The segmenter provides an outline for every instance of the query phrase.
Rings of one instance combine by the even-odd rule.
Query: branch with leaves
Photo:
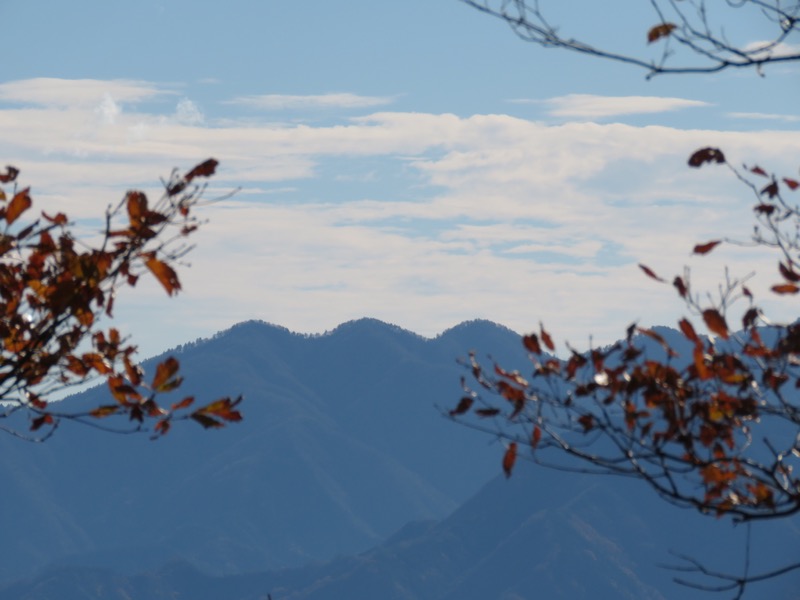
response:
[[[800,61],[800,52],[793,44],[800,36],[800,2],[786,2],[779,0],[728,0],[710,3],[705,0],[649,0],[653,11],[653,22],[647,30],[641,32],[642,45],[653,45],[657,49],[650,56],[630,54],[584,40],[574,38],[562,31],[561,25],[553,22],[548,15],[546,0],[459,0],[480,11],[505,21],[519,38],[547,48],[560,48],[636,66],[646,70],[648,78],[659,74],[680,73],[711,73],[729,69],[754,68],[760,71],[765,64]],[[738,43],[730,41],[726,33],[726,26],[733,16],[762,21],[764,31],[771,31],[770,37],[757,43]]]
[[[135,286],[141,275],[152,275],[171,297],[182,288],[175,266],[191,249],[186,241],[201,224],[191,211],[199,203],[206,185],[199,182],[213,175],[218,163],[212,158],[181,174],[174,170],[160,199],[151,205],[143,191],[130,190],[119,204],[107,208],[101,242],[93,246],[74,236],[74,226],[65,213],[51,215],[43,211],[37,219],[23,221],[33,205],[30,187],[17,187],[18,170],[8,166],[0,179],[0,269],[0,430],[27,440],[43,441],[52,435],[62,421],[75,421],[118,432],[150,431],[155,438],[168,432],[173,421],[191,419],[207,428],[242,419],[236,408],[242,398],[224,398],[190,411],[195,399],[189,396],[167,407],[159,404],[159,396],[180,387],[179,362],[171,357],[157,365],[155,376],[148,382],[134,358],[136,349],[116,328],[100,326],[104,319],[112,318],[115,299],[122,289]],[[106,378],[112,403],[84,412],[71,412],[49,398],[98,377]],[[114,429],[97,421],[114,416],[126,417],[129,425]],[[19,414],[27,417],[28,431],[17,428]]]
[[[689,311],[673,332],[630,325],[623,340],[610,346],[581,352],[566,343],[568,359],[555,358],[556,345],[550,333],[540,324],[539,330],[521,338],[532,367],[529,375],[496,364],[486,367],[472,354],[464,364],[472,376],[461,379],[465,394],[448,415],[459,422],[505,440],[502,468],[509,477],[522,451],[537,464],[571,471],[629,476],[645,481],[663,498],[676,505],[744,522],[787,517],[800,512],[800,331],[800,322],[777,324],[768,321],[745,280],[727,277],[715,296],[694,292],[688,270],[670,280],[661,277],[645,265],[638,265],[648,278],[675,289]],[[781,296],[800,294],[800,208],[787,197],[800,189],[798,180],[767,173],[761,166],[734,168],[718,148],[702,148],[689,157],[690,168],[713,164],[728,166],[754,195],[755,232],[750,243],[778,250],[778,280],[770,291]],[[689,564],[690,571],[721,580],[720,590],[744,590],[744,585],[800,568],[795,563],[761,575],[730,575],[706,570],[696,561]],[[747,302],[739,327],[730,327],[732,308],[738,302]],[[694,254],[707,255],[723,243],[721,239],[695,245]]]

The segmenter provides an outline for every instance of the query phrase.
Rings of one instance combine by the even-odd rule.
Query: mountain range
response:
[[[676,561],[669,549],[705,558],[718,568],[742,564],[743,528],[668,506],[637,482],[519,467],[510,480],[498,476],[503,447],[485,436],[454,424],[442,414],[457,402],[464,368],[455,362],[474,348],[508,366],[524,368],[526,357],[516,333],[487,321],[466,322],[430,339],[375,320],[362,319],[317,336],[304,336],[261,322],[245,322],[213,337],[178,347],[169,353],[180,360],[186,381],[179,394],[208,399],[242,392],[244,421],[220,431],[205,431],[186,423],[155,442],[142,435],[124,436],[68,424],[45,444],[31,445],[2,435],[0,473],[5,483],[0,520],[0,599],[110,598],[273,599],[391,598],[417,600],[564,598],[699,598],[708,596],[672,584],[673,573],[656,565]],[[799,555],[800,527],[795,520],[754,528],[753,568],[775,566]],[[797,600],[800,580],[790,575],[761,586],[773,599]],[[98,404],[108,401],[100,387],[63,402]]]

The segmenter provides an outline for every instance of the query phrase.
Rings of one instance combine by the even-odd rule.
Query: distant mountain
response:
[[[476,600],[590,599],[699,600],[710,596],[673,585],[673,573],[656,565],[676,562],[669,549],[701,558],[712,568],[735,572],[743,563],[744,528],[667,505],[639,482],[621,478],[580,476],[518,464],[511,479],[497,478],[502,447],[486,447],[489,439],[444,419],[436,405],[451,409],[461,394],[459,379],[465,371],[454,361],[475,348],[507,367],[527,369],[518,334],[484,320],[464,323],[431,340],[372,319],[345,324],[321,336],[303,336],[260,322],[243,323],[214,337],[175,348],[187,381],[179,396],[192,393],[202,400],[243,392],[245,421],[215,433],[184,424],[154,443],[143,436],[117,436],[67,424],[46,444],[32,445],[0,435],[0,473],[4,486],[0,515],[0,600],[265,600],[270,593],[274,600]],[[800,555],[800,525],[797,518],[754,524],[751,573],[793,561]],[[794,573],[754,588],[746,599],[800,600],[800,575]],[[105,391],[97,388],[67,401],[76,405],[106,403]],[[679,333],[658,329],[661,335],[680,343]],[[655,342],[647,352],[662,352]]]
[[[0,513],[0,581],[19,577],[51,564],[112,568],[128,573],[155,568],[172,559],[182,559],[213,575],[301,565],[368,549],[411,520],[444,518],[497,472],[500,451],[487,450],[481,437],[444,419],[436,406],[451,407],[460,395],[459,377],[464,371],[455,361],[475,348],[507,361],[525,362],[517,334],[484,320],[464,323],[431,340],[372,319],[349,322],[322,336],[304,336],[261,322],[242,323],[214,337],[176,348],[186,380],[177,397],[193,393],[200,401],[243,392],[245,421],[221,431],[204,431],[190,423],[176,427],[165,438],[152,443],[146,436],[117,436],[66,423],[48,443],[35,445],[0,435],[0,479],[5,484]],[[102,387],[65,401],[75,405],[108,403]]]
[[[742,564],[741,546],[745,531],[692,512],[669,507],[638,482],[604,477],[590,477],[551,471],[522,464],[511,479],[496,478],[449,517],[439,522],[410,523],[382,545],[363,554],[303,568],[214,578],[178,561],[146,574],[124,577],[105,569],[50,569],[37,578],[0,589],[0,600],[102,600],[190,598],[194,600],[265,600],[268,593],[275,600],[534,600],[538,598],[580,600],[709,600],[708,592],[687,589],[670,582],[675,573],[657,565],[678,562],[668,551],[679,551],[704,559],[710,567],[736,571]],[[800,533],[797,520],[754,526],[752,573],[796,558]],[[800,577],[791,575],[752,587],[746,597],[776,600],[797,600]]]

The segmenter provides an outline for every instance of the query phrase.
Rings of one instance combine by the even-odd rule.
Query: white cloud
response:
[[[555,117],[588,119],[605,118],[624,115],[657,113],[677,110],[687,108],[711,106],[701,101],[678,98],[647,96],[622,96],[616,97],[579,94],[571,94],[540,101],[549,107],[548,114]]]
[[[775,43],[770,41],[753,41],[744,46],[743,51],[749,53],[753,53],[753,58],[775,58],[791,56],[800,56],[800,45],[796,44],[791,44],[784,42]]]
[[[118,104],[117,104],[109,93],[105,93],[102,100],[99,105],[95,108],[95,112],[99,115],[103,123],[107,125],[113,125],[122,111]]]
[[[346,109],[357,108],[366,108],[389,104],[394,100],[390,97],[362,96],[350,93],[330,93],[319,95],[280,95],[274,94],[264,95],[244,96],[225,101],[225,103],[240,105],[263,110],[293,110],[342,108]]]
[[[731,118],[758,120],[772,120],[788,122],[800,122],[800,116],[796,115],[775,114],[771,113],[743,112],[730,112],[725,115]]]
[[[127,80],[95,80],[91,79],[73,80],[50,78],[36,78],[0,83],[0,101],[56,107],[80,107],[95,106],[107,96],[118,102],[138,102],[161,95],[175,93],[147,82]]]
[[[187,98],[183,98],[177,103],[175,115],[178,122],[185,125],[197,125],[201,124],[206,120],[202,112],[193,101]]]
[[[800,150],[796,131],[723,132],[576,122],[548,125],[508,116],[382,112],[326,126],[280,126],[235,122],[206,124],[193,118],[180,120],[168,105],[161,115],[132,106],[114,114],[113,122],[97,129],[95,109],[102,95],[84,108],[0,108],[0,131],[5,132],[0,163],[21,167],[23,184],[32,183],[38,208],[68,207],[70,217],[95,218],[130,185],[158,194],[158,176],[214,155],[222,163],[212,185],[224,191],[242,185],[248,192],[202,210],[211,223],[199,232],[191,269],[183,272],[185,297],[168,303],[157,286],[138,286],[129,310],[121,298],[117,311],[123,321],[147,309],[153,331],[168,330],[177,336],[174,323],[190,323],[193,338],[201,324],[206,334],[246,318],[262,318],[302,331],[322,331],[354,317],[372,315],[431,335],[465,318],[488,317],[523,331],[541,319],[561,337],[581,343],[583,332],[594,331],[597,343],[617,337],[634,317],[646,323],[674,323],[683,310],[671,289],[651,283],[635,266],[641,261],[669,277],[691,260],[697,281],[719,281],[721,261],[748,272],[760,262],[750,249],[732,249],[698,261],[688,256],[693,244],[724,235],[746,239],[752,227],[749,195],[726,169],[711,166],[689,170],[685,159],[698,147],[719,146],[734,164],[756,161],[777,172],[788,172]],[[364,159],[379,183],[388,171],[396,175],[383,186],[341,177],[328,161]],[[162,349],[139,339],[145,352]],[[82,150],[85,159],[75,159],[74,148]]]

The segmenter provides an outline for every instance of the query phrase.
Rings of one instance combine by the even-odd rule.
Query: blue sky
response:
[[[773,282],[774,262],[768,253],[731,247],[699,261],[688,256],[694,243],[726,235],[745,239],[751,230],[751,197],[724,169],[688,170],[685,158],[699,146],[720,146],[735,163],[756,163],[787,176],[798,176],[800,71],[798,66],[700,76],[662,76],[649,81],[638,69],[521,43],[504,25],[454,0],[407,0],[396,2],[307,0],[303,2],[163,0],[159,2],[0,0],[6,55],[0,81],[1,162],[18,166],[41,208],[59,206],[91,233],[94,218],[133,185],[157,194],[159,177],[213,155],[222,163],[209,195],[242,187],[235,197],[202,209],[209,222],[199,234],[179,298],[168,300],[156,285],[142,285],[117,304],[118,320],[148,355],[251,318],[261,319],[304,332],[322,332],[354,317],[376,317],[430,336],[467,318],[489,318],[522,332],[543,322],[560,339],[579,344],[616,340],[633,319],[645,324],[672,324],[686,311],[671,291],[648,280],[636,266],[640,261],[671,277],[688,264],[712,291],[727,264],[736,276],[759,270],[753,286],[764,290]],[[656,52],[644,42],[653,18],[642,4],[583,1],[561,3],[570,33],[593,36],[639,53]],[[746,16],[727,24],[728,34],[748,44],[765,38],[759,24]],[[776,315],[791,315],[791,307],[771,303]]]

